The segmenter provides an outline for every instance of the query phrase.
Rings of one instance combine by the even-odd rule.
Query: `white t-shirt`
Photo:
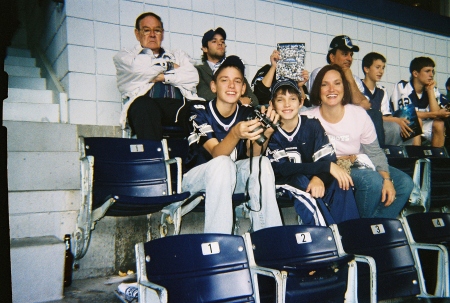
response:
[[[301,112],[302,115],[311,115],[319,119],[328,136],[329,139],[336,151],[337,157],[342,156],[358,154],[362,153],[361,144],[372,144],[377,138],[375,128],[372,121],[367,113],[362,107],[350,104],[344,105],[345,112],[343,118],[338,123],[330,123],[324,120],[320,112],[320,107],[316,107],[308,111]]]

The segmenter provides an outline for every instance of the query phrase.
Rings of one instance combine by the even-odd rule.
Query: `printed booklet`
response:
[[[276,79],[284,78],[288,78],[292,79],[296,81],[303,81],[302,72],[304,68],[305,54],[306,52],[305,47],[305,43],[277,43],[277,49],[280,53],[281,59],[277,62],[276,75]]]

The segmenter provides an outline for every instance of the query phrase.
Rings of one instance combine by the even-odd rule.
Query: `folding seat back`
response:
[[[338,229],[342,239],[342,244],[345,252],[361,256],[369,256],[376,262],[376,291],[378,300],[382,300],[400,297],[413,296],[420,293],[419,279],[414,260],[408,241],[400,221],[396,219],[363,218],[361,219],[349,220],[338,224]],[[368,302],[372,291],[370,280],[370,270],[374,270],[362,264],[358,266],[358,297],[360,301]]]
[[[431,157],[442,158],[448,158],[449,156],[447,151],[445,147],[441,147],[421,146],[414,146],[410,145],[412,146],[405,146],[405,147],[408,157],[413,158],[427,158]]]
[[[406,218],[413,237],[415,242],[423,243],[442,244],[450,247],[450,213],[430,212],[425,213],[419,213],[408,215]]]
[[[385,145],[382,149],[383,149],[388,159],[393,158],[403,158],[407,157],[407,154],[404,146],[389,145]]]
[[[180,203],[190,196],[189,192],[181,193],[181,159],[169,159],[165,140],[157,141],[122,138],[94,137],[80,137],[82,187],[82,200],[74,238],[75,254],[75,260],[83,257],[87,250],[90,237],[90,232],[94,229],[96,222],[105,216],[131,216],[144,215],[160,211],[165,207],[176,202]],[[178,180],[177,185],[173,187],[170,169],[170,164],[175,164],[180,173],[176,174]],[[179,227],[179,220],[175,217],[176,224],[174,233],[178,233]]]
[[[430,158],[431,164],[431,195],[430,199],[431,203],[430,207],[434,210],[448,212],[450,207],[450,158],[440,158],[434,157]]]
[[[93,206],[94,209],[102,205],[108,196],[112,194],[117,197],[119,204],[114,205],[106,212],[110,216],[120,216],[127,215],[127,212],[133,213],[139,210],[126,209],[126,201],[124,207],[117,208],[120,203],[122,195],[128,197],[138,197],[167,196],[171,194],[171,185],[167,182],[168,177],[162,144],[160,141],[114,138],[84,138],[86,156],[94,156],[94,173]],[[154,206],[156,212],[160,206],[158,204]],[[146,209],[150,210],[151,205],[146,205]]]
[[[249,264],[243,238],[239,236],[216,234],[191,234],[187,235],[180,235],[157,239],[144,243],[136,244],[136,252],[140,302],[155,302],[146,300],[148,296],[146,286],[156,284],[167,292],[168,302],[182,303],[199,302],[254,302],[254,293]]]
[[[251,242],[255,263],[260,266],[277,269],[285,273],[285,302],[344,302],[349,272],[349,262],[355,259],[353,255],[339,255],[335,240],[331,229],[327,227],[313,226],[292,225],[278,227],[266,228],[246,235],[247,242]],[[274,302],[275,289],[274,282],[262,276],[258,278],[261,298],[261,302]]]

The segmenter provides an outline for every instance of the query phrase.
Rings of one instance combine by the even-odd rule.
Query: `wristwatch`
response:
[[[394,183],[393,179],[389,177],[390,178],[383,178],[383,180],[388,180],[392,182],[394,185]]]

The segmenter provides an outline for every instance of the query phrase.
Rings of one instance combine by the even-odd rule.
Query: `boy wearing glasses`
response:
[[[444,120],[450,116],[450,112],[445,109],[440,107],[439,101],[440,93],[436,86],[436,82],[434,79],[434,71],[435,63],[430,57],[416,57],[411,61],[409,70],[410,70],[411,77],[409,82],[403,80],[397,83],[391,96],[391,101],[394,111],[406,105],[411,103],[415,106],[418,118],[422,121],[422,127],[423,135],[426,139],[431,141],[431,147],[440,147],[444,146],[445,140],[445,133]]]
[[[128,123],[132,131],[139,139],[162,140],[162,125],[176,125],[181,126],[187,131],[187,116],[189,110],[185,103],[191,100],[202,100],[196,93],[196,87],[199,81],[198,74],[188,55],[180,50],[168,51],[160,47],[164,37],[163,22],[159,16],[151,12],[147,12],[140,15],[136,20],[134,33],[139,43],[132,49],[122,49],[113,58],[117,73],[117,84],[123,100],[124,104],[120,118],[120,122],[123,128]]]

